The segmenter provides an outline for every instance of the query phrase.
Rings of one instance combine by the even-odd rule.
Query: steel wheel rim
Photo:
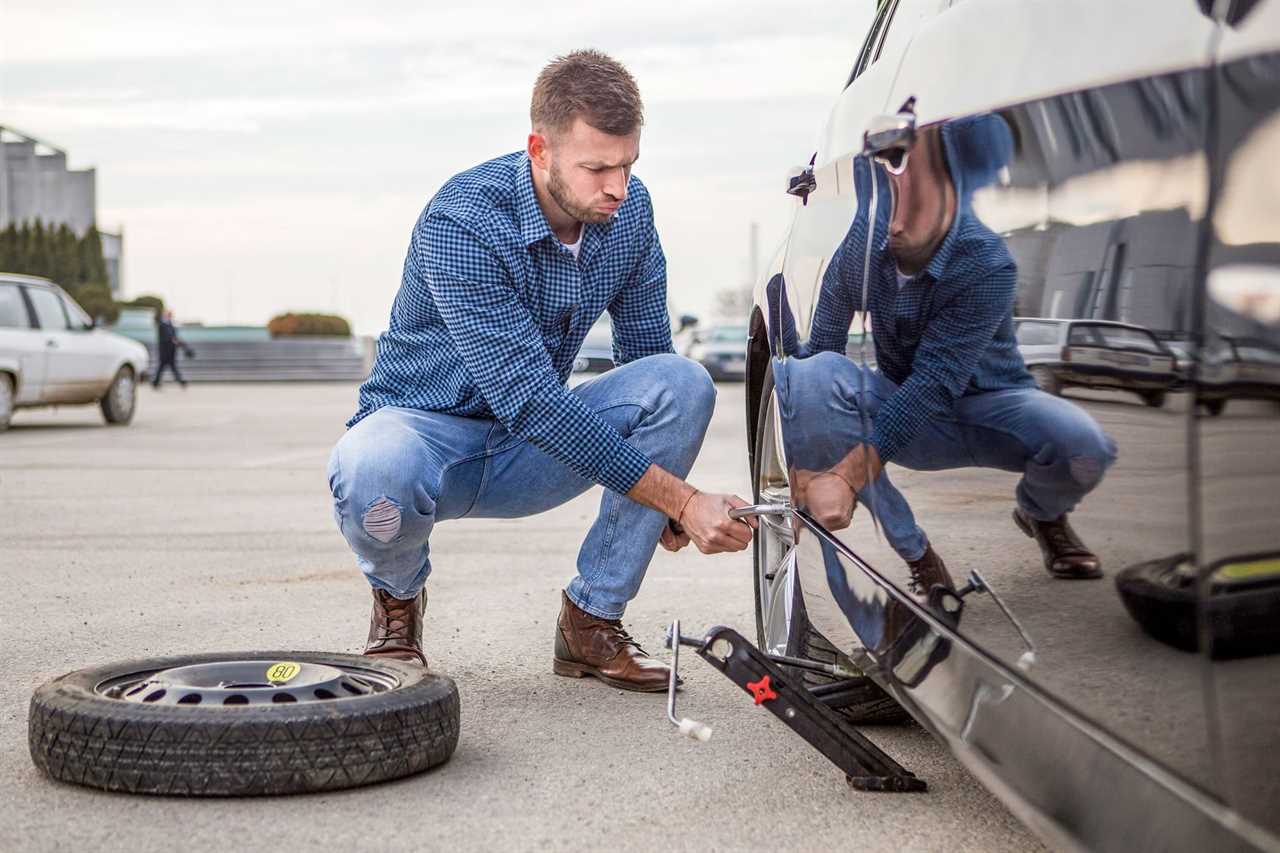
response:
[[[759,531],[755,537],[756,549],[756,568],[764,651],[775,654],[787,654],[789,645],[794,597],[795,571],[794,539],[790,516],[762,515],[759,519]],[[776,395],[772,391],[765,402],[767,406],[756,488],[759,503],[789,502],[790,494],[781,425],[776,415]]]
[[[94,686],[94,693],[105,698],[131,703],[184,707],[253,707],[330,702],[384,693],[401,686],[399,679],[387,673],[341,662],[287,661],[240,659],[226,659],[123,674],[105,679]]]
[[[114,406],[121,415],[127,415],[133,408],[135,392],[135,384],[131,375],[127,372],[118,377],[112,392]]]

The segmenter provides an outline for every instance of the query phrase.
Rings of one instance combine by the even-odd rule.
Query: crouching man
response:
[[[642,103],[634,79],[619,63],[596,51],[580,51],[555,60],[542,71],[534,87],[527,149],[483,163],[450,179],[428,204],[413,229],[400,286],[371,376],[361,388],[359,409],[330,456],[329,477],[337,523],[374,590],[367,653],[426,663],[421,644],[430,536],[436,522],[465,517],[509,518],[536,514],[565,502],[597,483],[605,487],[598,515],[579,551],[576,575],[565,588],[555,639],[554,673],[570,677],[594,676],[616,687],[642,691],[664,690],[669,669],[642,650],[620,624],[626,605],[636,595],[658,541],[671,551],[692,542],[704,553],[743,550],[750,542],[751,526],[727,515],[745,502],[735,496],[700,492],[684,480],[698,453],[714,406],[714,386],[702,366],[673,354],[664,262],[647,190],[630,172],[639,155]],[[587,331],[607,309],[612,319],[616,369],[572,388],[565,385]]]

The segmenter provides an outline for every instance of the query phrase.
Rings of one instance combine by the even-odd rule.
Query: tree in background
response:
[[[0,271],[45,277],[60,285],[94,318],[114,322],[119,312],[119,306],[114,300],[109,288],[107,270],[99,232],[91,226],[83,237],[79,237],[65,224],[47,226],[39,220],[18,225],[11,223],[0,235]]]
[[[129,301],[118,303],[118,307],[122,309],[147,309],[151,310],[157,320],[166,307],[163,298],[153,295],[141,295]]]
[[[340,316],[314,313],[290,313],[274,316],[268,323],[267,328],[272,337],[307,336],[326,336],[349,337],[351,333],[349,322]]]

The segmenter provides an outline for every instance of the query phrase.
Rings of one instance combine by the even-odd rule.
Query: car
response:
[[[1104,2],[1100,0],[889,0],[880,2],[855,54],[813,150],[798,150],[777,198],[791,206],[789,225],[755,285],[747,349],[745,462],[753,481],[754,546],[755,643],[790,685],[800,684],[866,747],[860,724],[913,719],[931,733],[1046,843],[1059,850],[1280,850],[1280,717],[1280,463],[1280,410],[1265,399],[1280,389],[1271,354],[1280,350],[1280,222],[1273,192],[1280,173],[1280,3]],[[868,238],[868,223],[915,212],[891,176],[920,174],[940,161],[935,197],[950,198],[1005,245],[1018,288],[1008,322],[1022,317],[1023,355],[1032,364],[1072,364],[1055,380],[1109,381],[1156,399],[1176,394],[1184,417],[1147,415],[1104,395],[1073,395],[1058,402],[1087,412],[1116,441],[1116,461],[1070,518],[1101,558],[1104,580],[1064,581],[1048,576],[1034,543],[1010,520],[1018,472],[972,467],[942,472],[887,470],[955,577],[957,590],[918,595],[878,521],[860,504],[848,524],[820,522],[796,487],[798,473],[844,454],[830,409],[779,396],[789,372],[838,339],[814,345],[815,316],[848,270],[862,270],[880,243]],[[909,790],[921,780],[863,748],[864,775],[845,770],[860,787]],[[959,133],[966,173],[938,140]],[[808,738],[828,755],[849,756],[811,730]],[[1036,362],[1029,347],[1041,332],[1051,358]],[[869,326],[877,342],[916,331]],[[751,680],[756,703],[769,702],[769,683]],[[726,652],[712,662],[726,669],[744,658]]]
[[[688,352],[688,357],[702,364],[715,381],[740,381],[745,378],[745,359],[748,331],[746,325],[732,324],[717,324],[696,333]]]
[[[67,292],[48,279],[24,275],[0,273],[0,430],[8,426],[15,409],[53,405],[98,404],[108,425],[130,424],[135,412],[137,380],[148,370],[149,362],[146,346],[99,328]]]
[[[1164,404],[1167,393],[1178,385],[1180,379],[1176,353],[1144,327],[1112,321],[1014,317],[1014,330],[1020,353],[1027,368],[1042,390],[1058,396],[1067,387],[1116,389],[1135,392],[1147,405],[1158,408]]]
[[[574,361],[573,373],[602,373],[610,370],[614,367],[612,333],[611,323],[607,315],[598,320],[589,331]]]

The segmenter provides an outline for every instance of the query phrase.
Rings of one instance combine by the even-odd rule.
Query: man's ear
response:
[[[550,157],[546,137],[538,132],[531,132],[527,139],[527,153],[534,166],[543,171],[548,170]]]

